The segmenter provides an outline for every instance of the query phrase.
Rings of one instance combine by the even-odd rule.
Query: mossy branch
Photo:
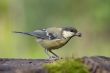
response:
[[[44,59],[6,59],[0,58],[0,73],[110,73],[110,58],[102,56],[96,56],[94,57],[85,57],[78,59],[69,58],[67,59],[63,59],[55,61],[51,61]]]

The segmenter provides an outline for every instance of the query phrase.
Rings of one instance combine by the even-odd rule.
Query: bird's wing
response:
[[[45,29],[47,30],[47,33],[48,31],[52,39],[61,39],[62,37],[62,28],[53,27]]]
[[[56,38],[58,36],[56,36],[52,33],[49,32],[45,29],[41,29],[43,30],[37,30],[33,32],[29,33],[37,37],[38,38],[42,39],[46,39],[51,40]]]
[[[52,28],[42,29],[36,30],[33,32],[20,32],[14,31],[14,33],[19,33],[32,36],[36,37],[40,39],[44,39],[49,40],[59,39],[62,38],[61,31],[62,29],[61,28],[51,27]]]

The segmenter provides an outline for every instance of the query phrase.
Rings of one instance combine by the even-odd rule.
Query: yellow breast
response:
[[[42,40],[39,42],[44,48],[49,49],[57,49],[63,46],[67,43],[69,39],[56,39],[54,40]]]

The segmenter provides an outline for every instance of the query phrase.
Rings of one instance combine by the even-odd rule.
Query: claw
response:
[[[62,59],[62,58],[54,56],[49,57],[49,60],[54,60],[54,61]]]

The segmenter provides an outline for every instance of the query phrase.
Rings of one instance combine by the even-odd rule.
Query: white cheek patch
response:
[[[73,32],[65,31],[64,30],[62,34],[63,36],[63,37],[67,38],[73,36],[75,34]]]

